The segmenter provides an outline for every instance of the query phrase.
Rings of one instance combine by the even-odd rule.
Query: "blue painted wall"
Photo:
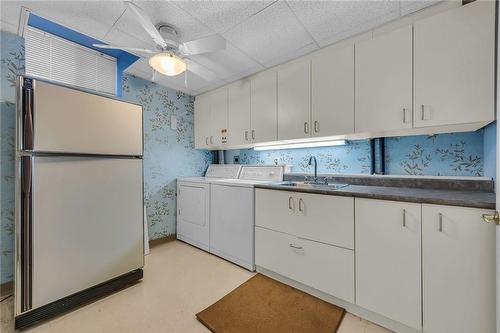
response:
[[[494,124],[474,132],[443,134],[431,136],[414,136],[386,138],[385,147],[386,174],[397,175],[465,176],[487,176],[492,177],[495,169],[495,125]],[[370,146],[368,140],[349,141],[345,146],[265,151],[257,151],[250,149],[226,151],[226,160],[230,163],[235,155],[239,155],[241,164],[270,164],[274,163],[285,164],[291,166],[291,171],[296,173],[311,172],[312,168],[306,164],[310,156],[316,156],[318,163],[318,173],[359,173],[366,174],[370,172]]]

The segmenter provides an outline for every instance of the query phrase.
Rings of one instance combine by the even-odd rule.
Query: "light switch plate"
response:
[[[175,115],[171,115],[170,120],[170,126],[172,130],[177,130],[177,119]]]

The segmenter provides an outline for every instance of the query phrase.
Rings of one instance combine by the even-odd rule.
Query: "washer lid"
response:
[[[205,177],[210,178],[223,178],[236,179],[239,177],[240,171],[242,166],[238,164],[210,164],[206,172]]]
[[[241,180],[245,180],[266,181],[270,182],[273,181],[283,181],[284,166],[278,166],[274,165],[272,166],[242,166],[239,178]]]

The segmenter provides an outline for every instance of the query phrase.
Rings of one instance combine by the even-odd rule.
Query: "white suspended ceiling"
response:
[[[204,55],[192,56],[192,60],[214,74],[215,79],[209,82],[192,74],[188,76],[188,89],[184,83],[184,75],[168,77],[157,74],[154,80],[163,85],[195,95],[210,90],[280,63],[290,60],[351,36],[371,29],[434,4],[439,1],[382,0],[320,1],[134,1],[147,12],[155,24],[165,22],[173,25],[179,30],[181,42],[219,33],[228,41],[226,50]],[[154,49],[154,43],[134,18],[123,2],[117,1],[5,1],[1,0],[1,29],[17,33],[22,5],[39,15],[111,44]],[[142,59],[125,71],[148,80],[152,80],[152,72],[146,59]]]

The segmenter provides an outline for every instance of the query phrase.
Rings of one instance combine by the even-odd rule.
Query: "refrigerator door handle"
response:
[[[33,150],[33,140],[34,136],[33,129],[34,124],[33,123],[33,90],[31,85],[32,81],[27,82],[25,81],[23,89],[23,96],[24,94],[23,103],[24,104],[23,111],[23,150]]]
[[[23,156],[22,161],[21,190],[22,190],[21,213],[21,243],[20,252],[21,272],[21,311],[26,311],[32,308],[31,300],[32,301],[31,293],[32,279],[32,224],[32,178],[33,158],[29,156]]]

